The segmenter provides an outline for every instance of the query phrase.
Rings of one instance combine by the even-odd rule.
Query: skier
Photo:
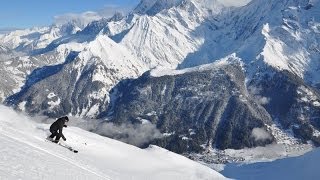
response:
[[[52,134],[47,138],[50,140],[56,143],[58,143],[60,138],[62,137],[63,140],[66,141],[66,139],[62,132],[63,127],[67,127],[67,125],[65,123],[69,121],[69,118],[66,116],[62,117],[61,117],[56,120],[50,127],[50,131]],[[54,137],[56,137],[54,141],[53,140]]]

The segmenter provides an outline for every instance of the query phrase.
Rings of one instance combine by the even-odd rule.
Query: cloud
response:
[[[85,27],[87,24],[93,21],[98,20],[102,18],[98,13],[94,12],[92,12],[88,11],[80,14],[71,13],[55,16],[54,19],[56,25],[61,25],[65,24],[69,22],[72,22],[79,26],[81,28]]]
[[[265,130],[262,128],[254,128],[252,131],[251,138],[252,136],[255,140],[256,141],[262,141],[272,139],[271,135]]]
[[[98,134],[116,139],[121,141],[127,143],[137,146],[141,146],[155,139],[162,137],[162,135],[155,125],[150,123],[140,124],[133,124],[127,123],[119,125],[118,125],[111,123],[104,123],[100,125],[99,125],[96,131]]]
[[[268,104],[270,102],[270,98],[260,96],[256,96],[257,100],[259,104],[264,105]]]
[[[249,92],[257,103],[261,105],[265,105],[269,103],[271,99],[267,97],[261,96],[260,94],[262,90],[262,88],[254,87],[255,86],[252,86],[248,87],[248,90]]]
[[[116,12],[119,12],[123,14],[126,14],[133,8],[129,7],[124,7],[113,5],[108,5],[103,8],[95,12],[93,11],[89,11],[81,13],[70,13],[59,15],[54,17],[54,21],[56,25],[60,25],[65,24],[69,22],[72,22],[79,26],[81,28],[83,28],[88,24],[93,21],[95,21],[104,18],[109,18],[113,16]]]
[[[134,7],[126,6],[122,6],[112,5],[108,5],[103,8],[97,11],[98,14],[103,17],[111,17],[117,12],[119,12],[123,14],[128,14],[133,8]]]

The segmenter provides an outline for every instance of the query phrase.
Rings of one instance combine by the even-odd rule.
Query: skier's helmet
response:
[[[64,118],[65,122],[68,122],[69,120],[69,119],[66,115]]]

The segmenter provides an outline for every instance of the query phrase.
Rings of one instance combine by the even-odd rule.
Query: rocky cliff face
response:
[[[99,115],[103,117],[108,117],[112,122],[120,124],[125,122],[138,123],[153,123],[163,133],[163,137],[152,142],[153,143],[178,153],[197,152],[212,148],[225,149],[240,149],[246,147],[253,147],[281,141],[274,136],[273,131],[269,128],[271,124],[276,124],[287,132],[291,131],[293,136],[300,139],[302,143],[312,142],[319,146],[319,128],[320,99],[319,92],[316,88],[308,86],[300,77],[287,71],[278,71],[269,66],[261,66],[261,73],[257,72],[249,82],[245,82],[245,76],[243,64],[234,55],[213,64],[186,69],[169,71],[155,70],[146,73],[136,80],[127,80],[120,83],[111,91],[112,99],[107,111]],[[255,131],[260,134],[256,138]]]
[[[275,123],[279,123],[285,129],[293,130],[292,131],[295,137],[302,139],[305,143],[310,140],[319,146],[319,132],[320,128],[319,125],[320,119],[319,115],[320,111],[320,97],[319,90],[306,84],[300,77],[287,71],[276,71],[269,67],[268,70],[264,70],[261,74],[257,73],[253,80],[248,83],[249,91],[251,88],[253,94],[259,94],[257,98],[261,100],[263,95],[265,102],[262,106],[268,111]]]
[[[245,84],[245,76],[242,67],[238,64],[234,63],[220,62],[194,70],[190,69],[182,74],[172,75],[163,75],[159,77],[152,77],[153,71],[146,73],[136,80],[129,80],[120,84],[113,89],[113,95],[117,98],[112,103],[110,109],[107,114],[112,115],[114,122],[119,123],[130,121],[133,123],[153,123],[164,133],[164,137],[154,142],[159,145],[166,148],[179,153],[189,151],[200,151],[208,147],[215,147],[220,149],[233,148],[237,149],[241,148],[267,144],[273,141],[273,137],[261,140],[256,140],[252,134],[252,129],[257,128],[266,129],[266,124],[271,124],[272,120],[267,111],[254,101],[248,93]]]

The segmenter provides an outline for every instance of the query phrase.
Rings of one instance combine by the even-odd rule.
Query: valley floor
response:
[[[282,159],[277,160],[270,162],[262,162],[250,164],[231,164],[227,165],[221,173],[227,177],[242,180],[252,180],[256,179],[263,180],[267,180],[274,179],[272,180],[283,179],[297,180],[306,179],[319,179],[320,177],[319,165],[320,157],[320,149],[316,149],[306,154],[301,156]]]

